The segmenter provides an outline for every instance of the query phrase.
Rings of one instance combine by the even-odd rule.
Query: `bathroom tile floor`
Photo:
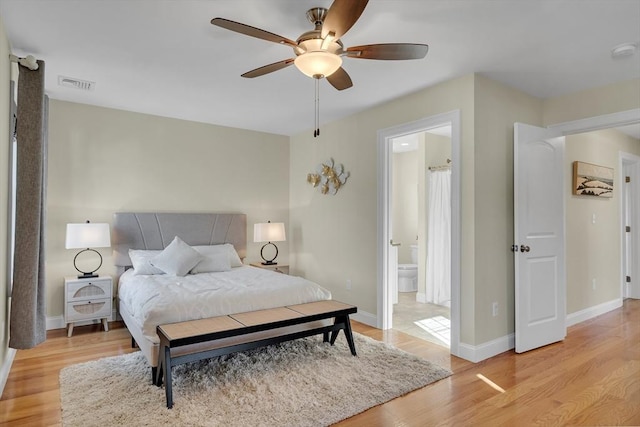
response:
[[[394,305],[393,316],[393,329],[403,332],[416,337],[448,348],[450,345],[450,310],[448,307],[425,303],[416,302],[416,292],[399,292],[398,303]]]

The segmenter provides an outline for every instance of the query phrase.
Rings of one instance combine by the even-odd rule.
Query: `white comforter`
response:
[[[306,279],[248,266],[242,266],[225,272],[203,273],[179,277],[164,275],[134,275],[133,270],[129,270],[120,277],[118,292],[120,301],[142,329],[144,336],[154,343],[160,342],[156,333],[156,327],[161,324],[197,319],[323,300],[331,299],[331,293],[317,284]]]

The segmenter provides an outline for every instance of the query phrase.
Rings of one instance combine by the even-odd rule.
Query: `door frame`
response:
[[[451,333],[450,353],[457,356],[459,351],[460,323],[461,231],[461,212],[460,205],[461,195],[460,176],[461,154],[460,109],[448,112],[439,114],[378,131],[378,200],[377,231],[377,327],[384,330],[389,329],[391,324],[393,306],[388,289],[388,268],[391,214],[390,209],[390,195],[392,148],[392,140],[405,135],[422,132],[445,125],[451,124],[451,155],[452,159],[451,174],[451,303],[450,311]]]

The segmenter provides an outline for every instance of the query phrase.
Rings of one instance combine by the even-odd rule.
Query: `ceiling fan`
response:
[[[320,78],[325,77],[337,90],[343,90],[352,86],[352,81],[342,66],[342,57],[363,59],[396,60],[421,59],[425,57],[428,51],[428,44],[391,43],[356,46],[345,49],[340,39],[357,21],[366,7],[368,0],[335,0],[328,10],[320,7],[310,9],[307,13],[308,20],[315,25],[315,29],[302,34],[296,41],[247,25],[222,18],[211,19],[211,24],[236,32],[268,41],[292,47],[296,57],[287,59],[246,72],[241,77],[252,78],[264,75],[284,68],[294,63],[304,73],[310,77]]]
[[[353,86],[352,80],[342,66],[342,57],[364,59],[391,60],[423,59],[428,51],[428,44],[393,43],[364,45],[345,48],[340,39],[357,21],[366,7],[368,0],[335,0],[329,8],[316,7],[307,11],[307,19],[315,25],[315,29],[304,33],[295,41],[267,31],[244,24],[218,17],[211,20],[211,24],[236,32],[268,41],[293,47],[294,57],[260,67],[242,74],[242,77],[252,78],[264,75],[287,67],[293,64],[302,72],[308,76],[316,79],[316,128],[318,123],[318,80],[324,78],[337,90],[343,90]],[[319,133],[319,129],[315,129],[314,136]]]

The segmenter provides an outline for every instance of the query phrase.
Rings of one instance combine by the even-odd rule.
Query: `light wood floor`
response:
[[[422,356],[452,370],[453,376],[377,407],[342,422],[340,426],[445,426],[618,425],[640,425],[640,300],[625,300],[624,307],[569,328],[565,341],[519,355],[510,351],[476,364],[449,355],[446,349],[397,331],[382,331],[354,322],[354,330],[370,337],[388,342],[406,351]],[[89,360],[131,352],[129,334],[121,324],[114,322],[109,332],[100,332],[97,325],[75,328],[73,337],[67,338],[64,330],[50,331],[46,342],[34,349],[18,352],[0,402],[0,425],[16,426],[60,425],[61,415],[58,378],[61,367]]]

